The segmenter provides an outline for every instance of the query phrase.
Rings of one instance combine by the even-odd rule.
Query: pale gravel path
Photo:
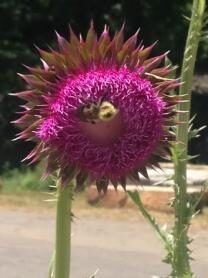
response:
[[[88,278],[97,268],[101,268],[97,278],[150,278],[153,274],[164,275],[168,273],[168,266],[159,262],[163,252],[160,243],[150,227],[141,220],[135,224],[126,220],[99,219],[89,218],[76,219],[73,225],[72,272],[71,278]],[[32,212],[28,213],[23,211],[5,208],[0,208],[0,278],[47,278],[47,264],[52,250],[54,233],[54,220],[52,215],[42,214],[39,212]],[[204,230],[197,230],[193,233],[196,238],[193,248],[195,252],[194,254],[197,260],[194,264],[194,269],[197,274],[197,278],[208,278],[208,231]]]

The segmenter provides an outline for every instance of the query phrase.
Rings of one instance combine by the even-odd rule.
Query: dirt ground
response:
[[[72,242],[72,278],[87,278],[99,267],[99,271],[96,277],[101,278],[115,278],[116,276],[120,278],[149,278],[155,275],[163,277],[168,274],[170,270],[168,266],[161,262],[164,252],[160,242],[152,230],[135,210],[92,208],[88,207],[82,199],[75,203],[74,209],[76,216],[73,223]],[[54,206],[49,203],[43,205],[42,199],[36,198],[19,196],[14,198],[10,196],[0,196],[0,277],[11,278],[47,278],[47,265],[53,248],[54,238]],[[208,230],[207,217],[203,216],[194,222],[191,233],[195,240],[191,247],[194,259],[193,266],[197,278],[206,278],[208,270]],[[160,223],[170,222],[171,215],[160,214],[156,214]]]

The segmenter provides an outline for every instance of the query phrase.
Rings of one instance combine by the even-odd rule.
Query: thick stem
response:
[[[175,191],[176,196],[175,197],[175,217],[174,238],[174,242],[173,273],[173,277],[184,277],[185,274],[190,273],[191,275],[191,270],[189,260],[189,252],[187,247],[189,242],[188,237],[189,219],[190,221],[187,204],[187,193],[186,170],[186,165],[184,162],[182,163],[179,162],[175,169],[176,172],[175,179],[176,186]]]
[[[57,204],[56,227],[56,232],[55,255],[55,260],[54,264],[55,274],[54,278],[69,278],[70,272],[70,258],[71,236],[71,205],[72,201],[73,187],[70,185],[62,187],[60,181],[58,181],[57,190]]]
[[[188,142],[188,132],[191,101],[191,88],[196,56],[201,32],[205,2],[204,0],[194,0],[193,2],[192,15],[185,49],[182,70],[181,80],[183,83],[179,92],[184,102],[180,103],[179,108],[180,111],[186,111],[188,112],[179,114],[178,119],[180,124],[177,129],[177,140],[179,143],[176,148],[177,152],[177,158],[175,161],[175,202],[174,206],[175,210],[174,243],[173,277],[192,277],[189,260],[189,252],[187,246],[189,242],[187,233],[188,233],[190,218],[190,211],[188,206],[187,193],[187,178],[186,174],[187,170],[186,168],[188,155],[187,156]]]

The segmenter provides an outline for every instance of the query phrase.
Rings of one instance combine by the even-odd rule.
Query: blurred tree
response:
[[[19,104],[17,100],[13,97],[9,97],[8,94],[23,89],[23,84],[16,74],[16,72],[24,72],[23,64],[34,65],[39,63],[34,44],[42,48],[47,48],[47,45],[53,46],[55,39],[54,29],[68,37],[68,24],[71,24],[75,31],[85,34],[89,26],[90,19],[93,19],[97,30],[100,34],[105,23],[110,25],[112,32],[120,28],[125,20],[127,36],[131,34],[141,27],[141,37],[146,45],[158,40],[160,41],[157,50],[159,52],[169,49],[172,51],[170,56],[174,63],[179,63],[182,56],[188,24],[182,15],[189,15],[191,1],[187,0],[164,1],[158,0],[130,0],[132,1],[120,0],[116,1],[112,0],[99,1],[93,0],[84,1],[78,0],[1,0],[0,5],[0,66],[1,66],[0,79],[0,168],[6,163],[12,166],[18,164],[28,151],[31,146],[30,144],[10,142],[17,130],[8,122],[15,119],[15,113]],[[201,48],[199,60],[201,64],[206,61],[208,54],[208,42]]]

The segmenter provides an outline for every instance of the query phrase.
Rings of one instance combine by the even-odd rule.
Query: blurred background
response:
[[[133,0],[130,1],[120,0],[115,1],[111,0],[100,1],[92,0],[85,1],[77,0],[35,0],[31,1],[27,0],[0,0],[0,63],[1,67],[0,78],[0,173],[4,176],[15,176],[16,181],[18,174],[21,180],[27,176],[27,183],[33,183],[30,180],[31,175],[34,171],[30,169],[26,171],[20,162],[34,145],[32,143],[20,142],[13,142],[12,140],[17,132],[15,128],[10,122],[16,118],[16,113],[19,109],[20,101],[8,94],[23,90],[25,85],[16,74],[18,72],[24,73],[25,71],[23,64],[34,66],[39,64],[39,57],[34,45],[35,45],[47,50],[48,46],[56,47],[55,40],[55,30],[67,38],[68,30],[69,23],[77,33],[86,34],[91,19],[94,20],[96,31],[100,34],[105,24],[108,24],[112,33],[119,29],[125,21],[125,33],[126,37],[133,34],[140,26],[141,30],[139,36],[142,38],[145,45],[150,44],[159,39],[154,55],[168,50],[172,50],[169,57],[174,64],[181,65],[183,53],[188,26],[188,21],[184,16],[190,16],[191,12],[191,1],[187,0],[164,1],[158,0],[151,1]],[[207,65],[208,53],[208,40],[201,42],[199,51],[195,77],[193,85],[192,115],[197,114],[194,124],[197,127],[207,124],[208,118],[208,69]],[[194,139],[190,146],[190,154],[201,154],[192,163],[208,163],[208,129],[205,129],[202,133],[200,138]],[[39,179],[39,172],[34,172]]]
[[[185,16],[191,16],[191,0],[87,0],[0,0],[0,183],[0,232],[1,236],[0,251],[0,277],[14,278],[18,276],[31,278],[46,277],[48,260],[53,249],[54,212],[55,207],[54,196],[49,196],[50,192],[43,192],[48,190],[52,180],[41,181],[42,168],[41,164],[30,166],[24,165],[21,161],[33,147],[33,143],[12,141],[18,131],[10,122],[18,118],[16,114],[20,109],[21,101],[9,94],[24,90],[25,85],[17,75],[17,72],[27,73],[23,65],[35,66],[40,64],[39,57],[34,45],[47,50],[49,46],[56,48],[55,30],[65,37],[69,36],[68,28],[69,23],[76,33],[85,35],[89,27],[89,22],[93,19],[96,30],[100,35],[105,24],[109,24],[112,34],[120,28],[124,21],[126,38],[141,28],[139,35],[146,46],[158,40],[159,42],[153,53],[156,55],[171,50],[169,57],[173,63],[179,65],[178,76],[180,71],[189,22]],[[89,277],[99,266],[102,277],[112,278],[119,274],[119,278],[150,277],[154,274],[162,275],[169,272],[167,264],[161,264],[160,259],[164,254],[162,247],[149,226],[144,223],[143,219],[127,198],[123,191],[115,192],[110,189],[104,198],[98,198],[97,191],[92,187],[92,191],[83,192],[76,196],[73,206],[73,214],[78,215],[73,222],[72,277]],[[192,89],[193,93],[191,115],[197,114],[194,123],[195,128],[208,124],[208,39],[201,42],[198,54],[195,76]],[[196,239],[191,247],[194,251],[193,269],[197,276],[203,278],[207,277],[208,223],[208,193],[201,200],[198,208],[201,213],[194,220],[193,227],[191,231]],[[191,154],[200,154],[189,167],[188,183],[192,186],[199,185],[190,195],[189,201],[194,203],[198,200],[201,188],[208,181],[208,166],[200,164],[208,164],[208,127],[201,132],[201,137],[193,140],[189,146]],[[142,201],[147,208],[153,211],[160,224],[172,225],[173,219],[169,205],[169,201],[172,197],[168,183],[166,191],[157,187],[155,191],[148,186],[140,188]],[[150,179],[156,182],[163,180],[161,173],[150,173]],[[171,166],[164,167],[166,178],[173,175]]]

